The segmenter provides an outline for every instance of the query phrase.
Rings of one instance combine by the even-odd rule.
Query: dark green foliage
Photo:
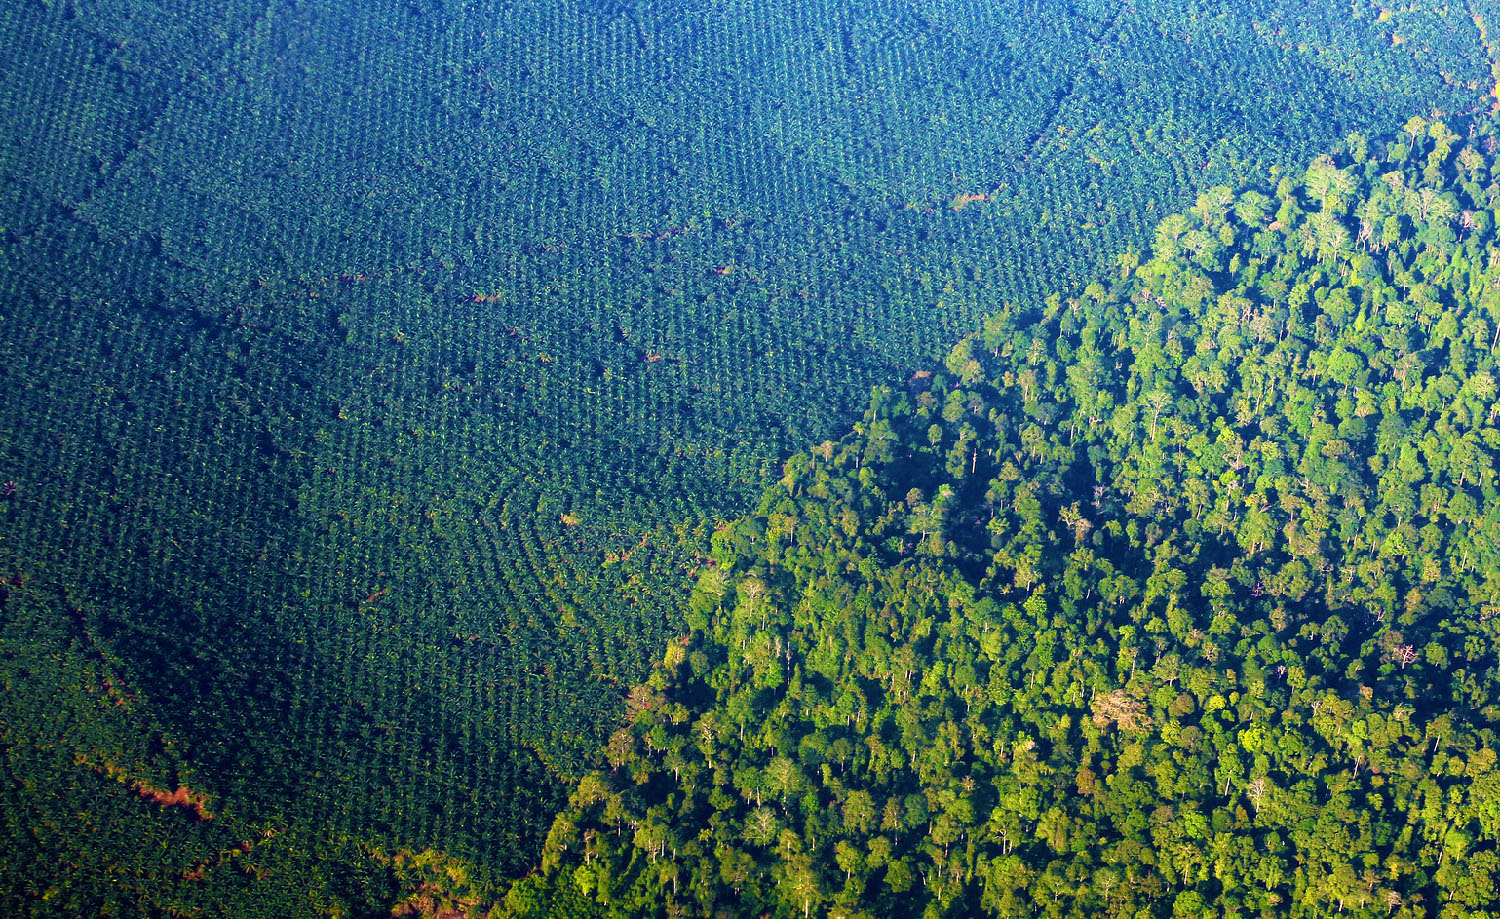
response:
[[[389,913],[391,883],[376,853],[437,850],[473,863],[476,887],[531,866],[546,827],[664,641],[681,629],[688,573],[716,520],[748,511],[787,451],[847,428],[872,383],[904,376],[996,308],[1089,278],[1205,186],[1273,175],[1342,137],[1423,114],[1472,108],[1487,89],[1479,35],[1451,10],[1406,9],[1386,23],[1375,8],[1281,0],[889,3],[372,0],[15,0],[0,16],[0,478],[18,485],[0,504],[0,577],[24,580],[31,599],[4,607],[5,751],[14,772],[5,803],[8,912],[46,912],[50,885],[67,888],[79,911],[308,915]],[[71,723],[46,720],[33,706],[84,686],[62,639],[28,641],[32,621],[70,622],[76,609],[145,720],[116,723],[88,706]],[[220,807],[212,825],[177,827],[178,814],[100,782],[72,757],[100,736],[124,769],[147,769],[169,736],[175,753],[153,782],[186,782]],[[265,872],[216,873],[246,887],[167,883],[245,828],[273,832]],[[942,468],[961,468],[963,432],[938,427]],[[909,535],[949,522],[927,496]],[[113,814],[136,807],[111,833],[77,814]],[[139,879],[113,893],[111,864]],[[138,865],[143,838],[164,861]]]
[[[606,746],[606,767],[584,778],[547,838],[542,872],[511,896],[516,916],[544,915],[547,892],[568,884],[598,893],[605,915],[802,916],[1492,916],[1500,851],[1496,605],[1500,581],[1500,406],[1495,379],[1500,279],[1494,122],[1413,119],[1388,143],[1352,143],[1267,192],[1214,187],[1158,227],[1149,259],[1131,256],[1075,297],[1050,299],[1039,313],[1001,312],[953,349],[942,368],[877,390],[855,433],[792,458],[754,515],[721,531],[690,606],[694,630],[631,696],[630,720]]]

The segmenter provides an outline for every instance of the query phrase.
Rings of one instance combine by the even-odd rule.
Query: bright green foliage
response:
[[[700,625],[633,695],[632,718],[609,743],[607,765],[584,779],[548,838],[541,875],[520,885],[542,913],[547,890],[584,875],[606,915],[799,916],[1493,916],[1500,833],[1497,815],[1497,603],[1500,599],[1500,408],[1494,382],[1500,291],[1495,124],[1485,119],[1424,123],[1421,134],[1321,158],[1270,193],[1210,188],[1187,214],[1162,221],[1152,256],[1039,314],[998,313],[938,371],[877,390],[854,434],[793,458],[754,516],[722,530],[693,604]]]

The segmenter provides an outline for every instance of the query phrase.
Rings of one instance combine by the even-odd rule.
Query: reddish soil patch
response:
[[[171,792],[137,781],[134,785],[134,789],[140,796],[163,806],[175,806],[185,808],[198,822],[213,820],[214,815],[208,808],[209,798],[205,795],[194,791],[185,786],[180,786]]]
[[[215,816],[209,807],[210,798],[205,794],[197,792],[186,786],[179,786],[170,791],[155,786],[143,780],[133,778],[122,768],[108,761],[98,766],[81,756],[75,762],[128,786],[138,796],[163,806],[180,807],[188,811],[195,821],[204,822],[213,820]]]

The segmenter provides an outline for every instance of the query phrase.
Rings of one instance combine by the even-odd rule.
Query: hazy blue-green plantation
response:
[[[1308,258],[1342,265],[1360,245],[1404,298],[1454,296],[1441,229],[1476,248],[1493,240],[1488,173],[1456,171],[1461,149],[1486,165],[1500,7],[1488,1],[1392,4],[1322,0],[844,0],[366,0],[12,0],[0,15],[0,914],[22,916],[279,917],[483,914],[543,860],[544,839],[581,779],[607,767],[624,718],[655,711],[663,649],[710,623],[689,606],[704,569],[739,573],[764,546],[727,544],[799,452],[861,436],[873,388],[941,377],[955,345],[1001,314],[1020,332],[1054,321],[1090,285],[1151,264],[1160,224],[1214,188],[1259,189],[1275,201],[1263,222],[1240,218],[1205,277],[1222,287],[1286,238],[1227,262],[1269,220],[1302,226],[1307,163],[1327,152],[1367,199],[1391,171],[1416,198],[1393,228],[1344,214],[1350,240],[1314,239]],[[528,890],[563,913],[601,895],[563,874],[556,852]],[[1088,385],[1125,387],[1137,364],[1122,353]],[[643,916],[666,910],[659,877],[636,888]],[[1389,253],[1440,219],[1414,246],[1398,277]],[[766,909],[811,916],[814,902],[767,899]],[[1472,353],[1454,377],[1465,386],[1485,367]],[[1322,369],[1354,403],[1365,385]],[[659,759],[646,791],[671,795]],[[907,509],[933,508],[932,477]],[[956,450],[957,426],[927,447]],[[1142,908],[1172,916],[1166,894]]]

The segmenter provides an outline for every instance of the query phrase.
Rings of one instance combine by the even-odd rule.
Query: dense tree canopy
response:
[[[1190,494],[1141,492],[1196,415],[1183,372],[1226,400],[1249,330],[1180,372],[1182,337],[1162,340],[1140,393],[1116,383],[1150,330],[1131,331],[1123,301],[1147,286],[1193,322],[1192,290],[1223,284],[1255,257],[1250,229],[1311,225],[1312,260],[1354,249],[1406,299],[1389,254],[1445,213],[1457,246],[1491,238],[1480,194],[1448,201],[1416,178],[1436,146],[1466,147],[1460,118],[1382,171],[1410,171],[1364,234],[1356,216],[1279,216],[1280,199],[1220,198],[1163,236],[1202,277],[1122,278],[1103,293],[1037,310],[1049,291],[1076,291],[1208,188],[1270,183],[1348,134],[1489,107],[1495,78],[1491,2],[1292,0],[18,0],[0,4],[0,691],[0,916],[316,917],[483,911],[534,863],[550,824],[626,712],[657,713],[657,694],[706,711],[680,687],[627,697],[684,627],[688,596],[716,526],[750,512],[789,454],[849,430],[874,384],[909,378],[1006,303],[1023,304],[928,376],[884,395],[851,462],[843,444],[795,461],[794,510],[819,476],[836,480],[833,524],[869,542],[848,558],[875,571],[922,559],[888,595],[956,578],[1005,611],[1045,584],[1049,618],[1068,595],[1043,530],[1118,567],[1108,589],[1127,607],[1150,573],[1126,548],[1160,546],[1182,508],[1225,506],[1200,525],[1251,560],[1204,552],[1226,606],[1324,576],[1311,561],[1262,577],[1289,511],[1206,481]],[[809,564],[750,565],[768,543],[825,552],[817,515],[800,511],[720,535],[724,592],[694,615],[731,615],[740,595],[788,604]],[[1293,209],[1368,198],[1362,162],[1389,150],[1367,142],[1303,192]],[[1358,410],[1390,414],[1353,341],[1325,364]],[[1431,479],[1420,479],[1394,518],[1407,551],[1449,558],[1424,535]],[[881,829],[888,800],[868,782],[874,824],[920,881],[919,836]],[[1311,283],[1297,320],[1369,306],[1362,281],[1342,300]],[[1320,435],[1308,480],[1326,484],[1354,461]],[[789,830],[790,790],[759,799],[758,835]],[[1285,374],[1271,367],[1244,411],[1283,411]],[[1408,435],[1365,414],[1366,432],[1328,435],[1353,450]],[[1168,627],[1206,599],[1164,574],[1147,593],[1178,597]],[[812,681],[790,630],[762,662]],[[1446,507],[1478,520],[1483,471],[1464,477]],[[788,746],[786,780],[804,800],[821,775]],[[1128,437],[1162,441],[1160,459],[1101,459]],[[1329,550],[1343,529],[1308,518],[1295,532]],[[770,850],[741,841],[732,865],[759,870]],[[1307,339],[1263,309],[1241,323]],[[1171,543],[1176,570],[1197,577],[1185,535]],[[931,660],[933,646],[884,638],[891,652]],[[1339,611],[1347,646],[1364,641],[1366,622]],[[1424,440],[1388,468],[1433,465]],[[902,737],[883,727],[883,762],[893,771]],[[1431,639],[1404,628],[1416,672]],[[1401,366],[1400,386],[1436,379],[1428,367]],[[1444,332],[1485,353],[1466,321]],[[1445,385],[1424,398],[1440,413],[1454,402]],[[1226,448],[1208,429],[1199,464]],[[747,698],[731,716],[762,715],[764,700]],[[1242,295],[1280,310],[1286,292]],[[1235,421],[1243,440],[1281,440]],[[1096,499],[1089,476],[1119,479]],[[978,658],[962,679],[991,679]]]
[[[541,871],[511,891],[514,914],[797,916],[1491,916],[1500,893],[1500,771],[1497,767],[1496,611],[1500,609],[1500,434],[1495,349],[1500,336],[1497,139],[1493,122],[1414,118],[1384,143],[1358,136],[1271,189],[1212,188],[1159,225],[1152,248],[1072,297],[996,313],[932,370],[876,391],[855,432],[791,459],[755,514],[718,532],[691,602],[691,632],[630,697],[629,717],[548,835]]]

